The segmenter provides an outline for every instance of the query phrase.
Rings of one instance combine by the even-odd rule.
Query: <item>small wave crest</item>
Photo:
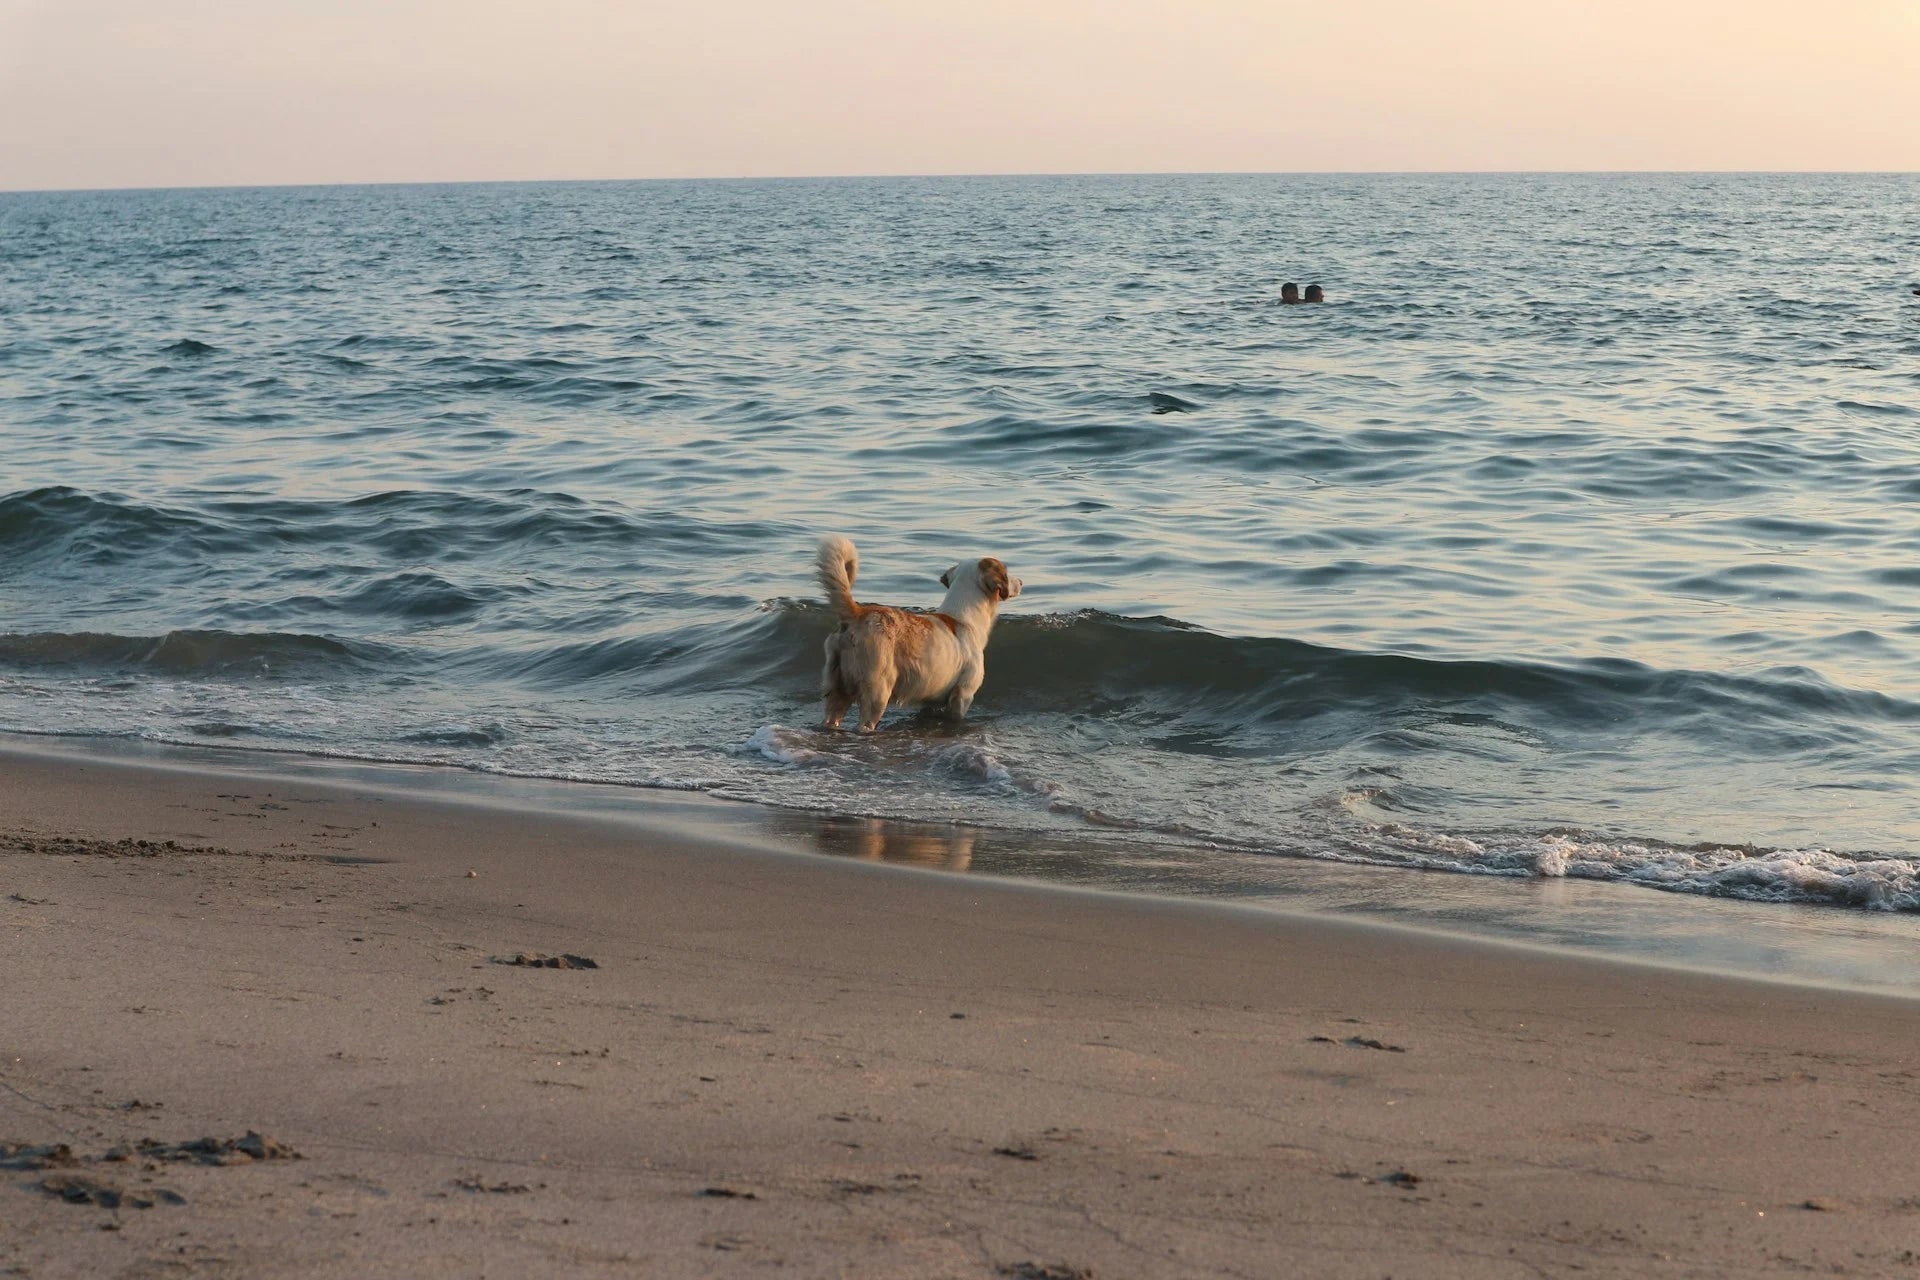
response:
[[[94,495],[66,486],[48,486],[0,496],[0,552],[22,567],[40,560],[68,571],[75,563],[96,564],[124,560],[146,548],[161,545],[203,552],[213,549],[210,541],[220,531],[217,523],[178,510],[110,494]]]
[[[21,669],[52,668],[107,670],[145,670],[173,676],[206,675],[262,675],[359,666],[375,657],[375,647],[362,642],[349,643],[323,636],[292,633],[247,634],[218,631],[175,630],[158,636],[129,636],[100,633],[0,633],[0,665]]]
[[[1414,708],[1426,714],[1450,708],[1551,726],[1618,726],[1624,721],[1686,723],[1716,717],[1721,725],[1745,723],[1762,735],[1774,724],[1909,722],[1920,721],[1920,705],[1882,694],[1827,684],[1803,668],[1751,675],[1660,669],[1615,659],[1558,665],[1524,660],[1458,660],[1340,649],[1280,638],[1226,636],[1165,617],[1133,618],[1087,612],[1007,618],[996,632],[988,677],[992,698],[1021,707],[1070,708],[1148,703],[1230,723],[1302,723],[1333,713],[1362,714],[1371,719]]]
[[[761,542],[770,531],[763,522],[709,522],[676,509],[634,510],[607,503],[592,503],[563,492],[517,489],[493,492],[396,490],[332,500],[270,498],[169,505],[128,495],[46,486],[0,495],[0,554],[63,574],[76,564],[117,565],[142,557],[169,566],[271,551],[324,550],[333,556],[370,554],[395,567],[424,562],[498,560],[523,569],[529,557],[563,552],[562,561],[599,554],[614,558],[675,553],[695,555],[721,546]]]
[[[430,746],[487,748],[499,745],[507,739],[508,731],[498,720],[472,723],[460,722],[435,725],[402,734],[398,740],[411,744]]]
[[[407,571],[384,576],[365,584],[337,601],[335,606],[351,613],[390,616],[421,621],[447,621],[467,617],[479,611],[490,599],[490,593],[455,583],[437,572]]]
[[[1346,737],[1450,726],[1504,733],[1519,739],[1554,733],[1601,735],[1658,732],[1715,738],[1721,747],[1760,757],[1822,745],[1856,744],[1877,726],[1920,724],[1920,703],[1829,683],[1803,667],[1746,674],[1662,669],[1614,658],[1557,664],[1519,659],[1451,659],[1342,649],[1282,638],[1227,636],[1168,617],[1129,617],[1089,611],[1006,616],[994,632],[981,706],[990,713],[1081,713],[1094,708],[1105,719],[1161,724],[1176,718],[1184,729],[1161,745],[1190,752],[1236,754],[1295,751],[1330,732]],[[724,681],[731,662],[743,675],[811,681],[813,652],[832,624],[831,613],[812,601],[776,600],[752,622],[720,629],[703,641],[702,680]]]

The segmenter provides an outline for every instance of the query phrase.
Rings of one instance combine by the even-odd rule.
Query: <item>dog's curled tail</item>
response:
[[[829,535],[820,540],[817,555],[817,576],[829,604],[845,620],[857,619],[863,611],[852,595],[858,571],[858,553],[852,541],[842,535]]]

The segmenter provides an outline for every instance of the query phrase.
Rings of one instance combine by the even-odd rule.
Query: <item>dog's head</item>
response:
[[[983,557],[975,561],[956,564],[942,574],[940,581],[943,587],[951,588],[957,583],[965,582],[967,575],[972,575],[974,583],[982,596],[995,604],[1019,596],[1023,585],[1020,579],[1011,576],[1004,562],[995,557]]]

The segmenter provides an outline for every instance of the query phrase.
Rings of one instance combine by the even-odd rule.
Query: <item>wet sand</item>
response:
[[[330,1275],[1367,1276],[1920,1274],[1920,1193],[1910,1149],[1920,1112],[1920,1002],[1671,971],[1263,910],[1032,886],[712,842],[682,826],[527,812],[346,784],[0,749],[0,1275]]]

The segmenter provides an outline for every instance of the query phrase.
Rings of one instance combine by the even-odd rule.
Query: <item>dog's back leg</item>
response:
[[[964,719],[983,681],[984,673],[977,664],[972,664],[963,674],[947,698],[945,708],[948,715],[955,719]]]
[[[875,677],[863,682],[858,695],[861,711],[860,732],[871,732],[875,730],[883,717],[891,700],[893,689],[892,680]]]
[[[841,671],[839,659],[839,638],[837,634],[826,641],[826,659],[822,675],[822,691],[824,700],[823,729],[838,730],[854,700],[854,690],[847,684]]]

